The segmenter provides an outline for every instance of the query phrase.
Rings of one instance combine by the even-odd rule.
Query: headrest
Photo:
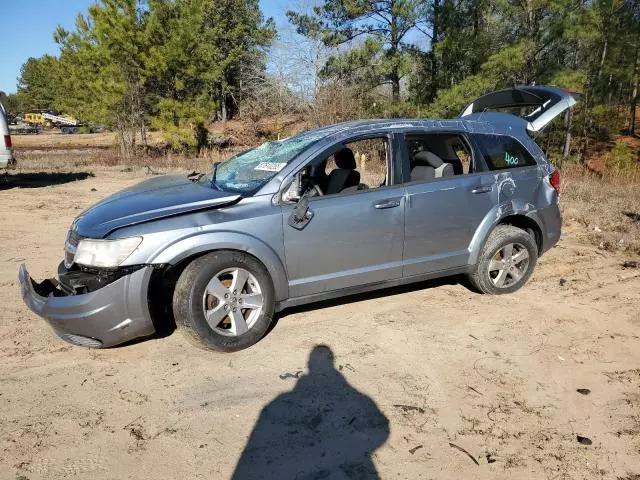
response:
[[[417,165],[430,166],[434,168],[437,168],[441,166],[443,162],[438,156],[433,153],[429,151],[422,151],[415,154],[414,159],[414,163]]]
[[[437,169],[436,170],[436,177],[446,177],[455,176],[455,171],[452,164],[448,163],[443,163],[443,165]]]
[[[428,166],[414,166],[410,173],[410,181],[428,181],[435,178],[435,168]]]
[[[356,163],[354,155],[351,149],[347,148],[342,148],[344,149],[338,151],[333,154],[335,162],[337,167],[341,169],[348,169],[352,170],[356,169]]]

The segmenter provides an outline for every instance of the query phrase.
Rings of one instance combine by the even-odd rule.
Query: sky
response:
[[[0,11],[3,35],[2,48],[0,48],[0,90],[9,93],[15,93],[17,81],[22,64],[30,57],[39,57],[45,54],[57,55],[59,46],[53,41],[53,33],[59,24],[69,30],[74,27],[75,19],[79,12],[86,13],[88,6],[95,0],[31,0],[27,1],[13,0],[2,0]],[[286,24],[285,11],[295,5],[295,0],[259,0],[265,17],[273,17],[279,27]]]

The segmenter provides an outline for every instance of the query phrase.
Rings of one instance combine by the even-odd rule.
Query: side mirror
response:
[[[290,215],[288,220],[288,224],[292,227],[298,230],[303,230],[313,217],[313,211],[309,209],[309,200],[307,195],[303,195],[293,209]]]

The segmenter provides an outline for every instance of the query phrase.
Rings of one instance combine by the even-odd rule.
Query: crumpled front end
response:
[[[57,279],[51,279],[38,283],[32,280],[24,264],[19,268],[19,279],[22,297],[25,303],[32,311],[46,320],[61,338],[73,344],[96,348],[113,346],[138,338],[152,335],[155,331],[149,310],[147,293],[153,267],[145,266],[102,273],[69,271],[61,265]]]

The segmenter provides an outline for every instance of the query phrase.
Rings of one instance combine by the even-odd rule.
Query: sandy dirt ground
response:
[[[257,468],[269,478],[322,479],[326,478],[441,479],[485,478],[536,479],[640,479],[640,270],[620,266],[627,259],[580,242],[577,225],[568,225],[561,243],[542,258],[531,282],[516,294],[499,297],[476,295],[453,279],[320,304],[284,313],[273,330],[253,348],[233,354],[218,354],[193,348],[179,333],[105,351],[68,346],[22,304],[17,281],[17,267],[25,261],[35,279],[51,276],[61,258],[65,230],[80,211],[107,194],[144,179],[143,173],[104,168],[87,173],[36,175],[18,172],[0,187],[0,305],[0,479],[227,479],[258,479]]]

